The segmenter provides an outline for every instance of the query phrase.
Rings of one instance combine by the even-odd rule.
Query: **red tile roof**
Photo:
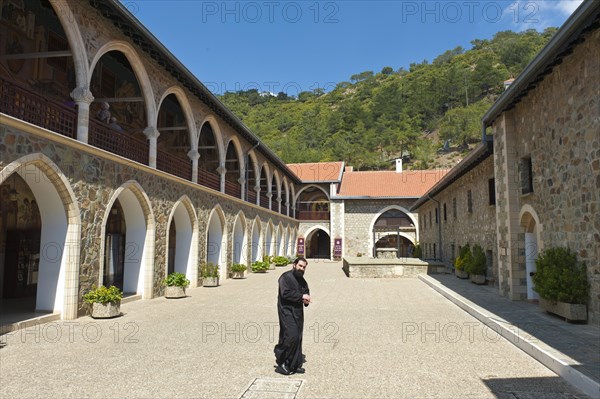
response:
[[[418,171],[403,171],[401,174],[394,171],[375,171],[353,172],[345,172],[342,181],[338,196],[375,197],[420,197],[445,176],[448,170],[420,170]]]
[[[339,182],[340,176],[340,172],[344,166],[344,162],[320,162],[318,163],[287,164],[289,169],[304,182]]]

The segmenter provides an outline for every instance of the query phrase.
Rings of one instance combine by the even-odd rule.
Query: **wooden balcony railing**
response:
[[[0,112],[44,128],[71,138],[76,138],[77,112],[76,108],[70,108],[55,101],[47,99],[42,96],[6,80],[0,78]]]
[[[257,199],[257,195],[255,191],[248,191],[247,194],[247,200],[249,203],[256,204]]]
[[[147,141],[138,139],[133,137],[127,132],[120,132],[113,129],[108,125],[91,119],[89,125],[89,129],[88,144],[142,164],[148,165],[149,146]]]
[[[192,179],[192,161],[188,158],[181,158],[162,150],[157,150],[157,169],[164,171],[171,174],[182,178],[191,181]]]
[[[269,200],[267,196],[261,195],[260,198],[260,206],[264,208],[269,209]]]
[[[211,188],[217,191],[220,191],[220,176],[212,172],[202,169],[198,169],[198,184]]]
[[[241,185],[238,183],[225,180],[225,193],[229,195],[237,198],[241,198]]]

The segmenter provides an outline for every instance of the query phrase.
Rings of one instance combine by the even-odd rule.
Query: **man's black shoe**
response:
[[[305,369],[301,367],[298,367],[294,372],[299,374],[303,374],[305,373]]]
[[[281,364],[276,367],[275,372],[276,372],[283,375],[289,375],[294,374],[294,372],[288,369],[285,365],[286,364]]]

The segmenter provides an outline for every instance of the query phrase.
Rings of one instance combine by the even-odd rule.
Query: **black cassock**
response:
[[[280,332],[279,333],[279,341],[274,349],[277,365],[285,364],[291,370],[301,367],[303,362],[302,355],[302,343],[303,327],[304,321],[302,296],[309,293],[308,285],[305,279],[301,276],[297,276],[291,270],[282,274],[279,279],[278,310]]]

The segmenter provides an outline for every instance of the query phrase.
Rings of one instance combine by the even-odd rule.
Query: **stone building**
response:
[[[64,319],[73,319],[83,312],[81,296],[94,285],[115,284],[130,296],[146,299],[162,295],[161,282],[170,271],[184,272],[195,287],[200,282],[199,265],[205,261],[220,265],[220,278],[227,278],[231,263],[249,263],[266,255],[293,255],[299,222],[294,217],[296,192],[302,181],[185,68],[118,1],[0,0],[0,286],[3,318],[12,310],[24,313],[39,311],[59,314]]]
[[[491,220],[490,208],[486,208],[486,180],[491,178],[488,159],[475,163],[476,156],[470,156],[471,171],[452,182],[453,171],[433,189],[438,200],[442,198],[447,202],[457,191],[457,199],[461,196],[464,210],[465,190],[471,189],[474,212],[483,212],[476,224],[473,215],[455,226],[456,235],[489,249],[491,236],[495,239],[493,275],[501,294],[515,300],[535,299],[531,277],[539,251],[558,246],[568,247],[576,252],[580,261],[585,262],[591,287],[588,309],[590,319],[597,321],[600,317],[600,59],[600,1],[585,1],[575,12],[483,117],[485,143],[493,136],[493,177],[495,181],[495,221]],[[442,251],[447,252],[446,243],[451,243],[450,231],[438,233],[438,240],[428,227],[421,227],[421,236],[430,243],[443,242]],[[438,207],[427,198],[417,204],[423,216]],[[443,260],[450,261],[452,254],[442,253]],[[495,224],[495,235],[488,224]],[[480,146],[475,152],[484,151]]]

